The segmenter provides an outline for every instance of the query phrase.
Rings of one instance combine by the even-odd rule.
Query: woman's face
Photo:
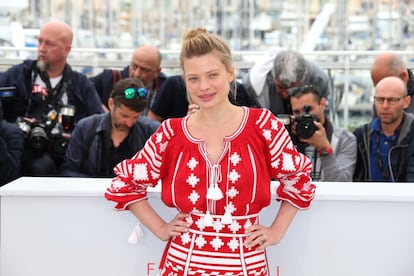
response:
[[[229,72],[216,54],[212,53],[201,56],[196,56],[185,60],[183,64],[185,83],[186,81],[187,92],[190,96],[191,100],[202,108],[207,108],[215,106],[219,103],[224,101],[228,101],[228,95],[230,88],[230,83],[234,78],[234,71],[233,67]]]

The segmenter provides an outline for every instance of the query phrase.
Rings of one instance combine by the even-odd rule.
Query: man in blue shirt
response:
[[[375,88],[374,104],[377,117],[373,119],[370,123],[357,128],[354,133],[357,138],[357,144],[358,150],[357,159],[357,163],[354,176],[354,181],[402,182],[414,182],[414,115],[404,111],[410,104],[411,98],[407,93],[407,86],[399,77],[392,76],[384,78],[378,82]]]

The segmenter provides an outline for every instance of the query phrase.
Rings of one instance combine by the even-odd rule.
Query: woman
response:
[[[189,95],[199,110],[183,118],[166,120],[137,155],[118,164],[115,168],[116,176],[105,194],[107,199],[117,202],[116,210],[129,210],[160,239],[169,240],[160,265],[160,275],[228,275],[269,275],[265,251],[268,246],[277,244],[281,240],[298,209],[308,208],[314,195],[315,187],[310,177],[311,163],[305,156],[296,151],[282,122],[265,109],[256,109],[231,105],[227,94],[235,76],[230,50],[220,37],[198,28],[188,31],[184,37],[180,58],[184,78]],[[160,179],[162,183],[161,197],[165,204],[178,210],[177,217],[166,223],[147,202],[146,188],[157,184]],[[274,177],[281,182],[276,192],[277,199],[283,201],[271,227],[260,225],[258,217],[260,211],[270,204],[271,194],[270,181]]]

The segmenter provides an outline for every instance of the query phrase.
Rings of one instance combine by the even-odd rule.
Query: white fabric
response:
[[[262,90],[266,80],[266,77],[269,71],[272,70],[274,60],[278,53],[285,49],[282,48],[278,48],[269,51],[253,65],[249,72],[249,77],[251,85],[255,91],[258,96]]]
[[[128,241],[128,243],[133,244],[137,244],[142,236],[143,236],[143,231],[139,222],[138,222],[129,236]]]

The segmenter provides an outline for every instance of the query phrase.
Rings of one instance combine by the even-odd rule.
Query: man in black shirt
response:
[[[141,116],[147,105],[147,95],[148,91],[140,80],[136,79],[127,78],[118,81],[115,85],[108,101],[109,112],[97,115],[93,115],[82,120],[77,124],[72,134],[61,170],[61,175],[67,176],[86,177],[113,177],[113,167],[123,160],[130,158],[139,150],[143,147],[147,140],[158,128],[161,123]]]

